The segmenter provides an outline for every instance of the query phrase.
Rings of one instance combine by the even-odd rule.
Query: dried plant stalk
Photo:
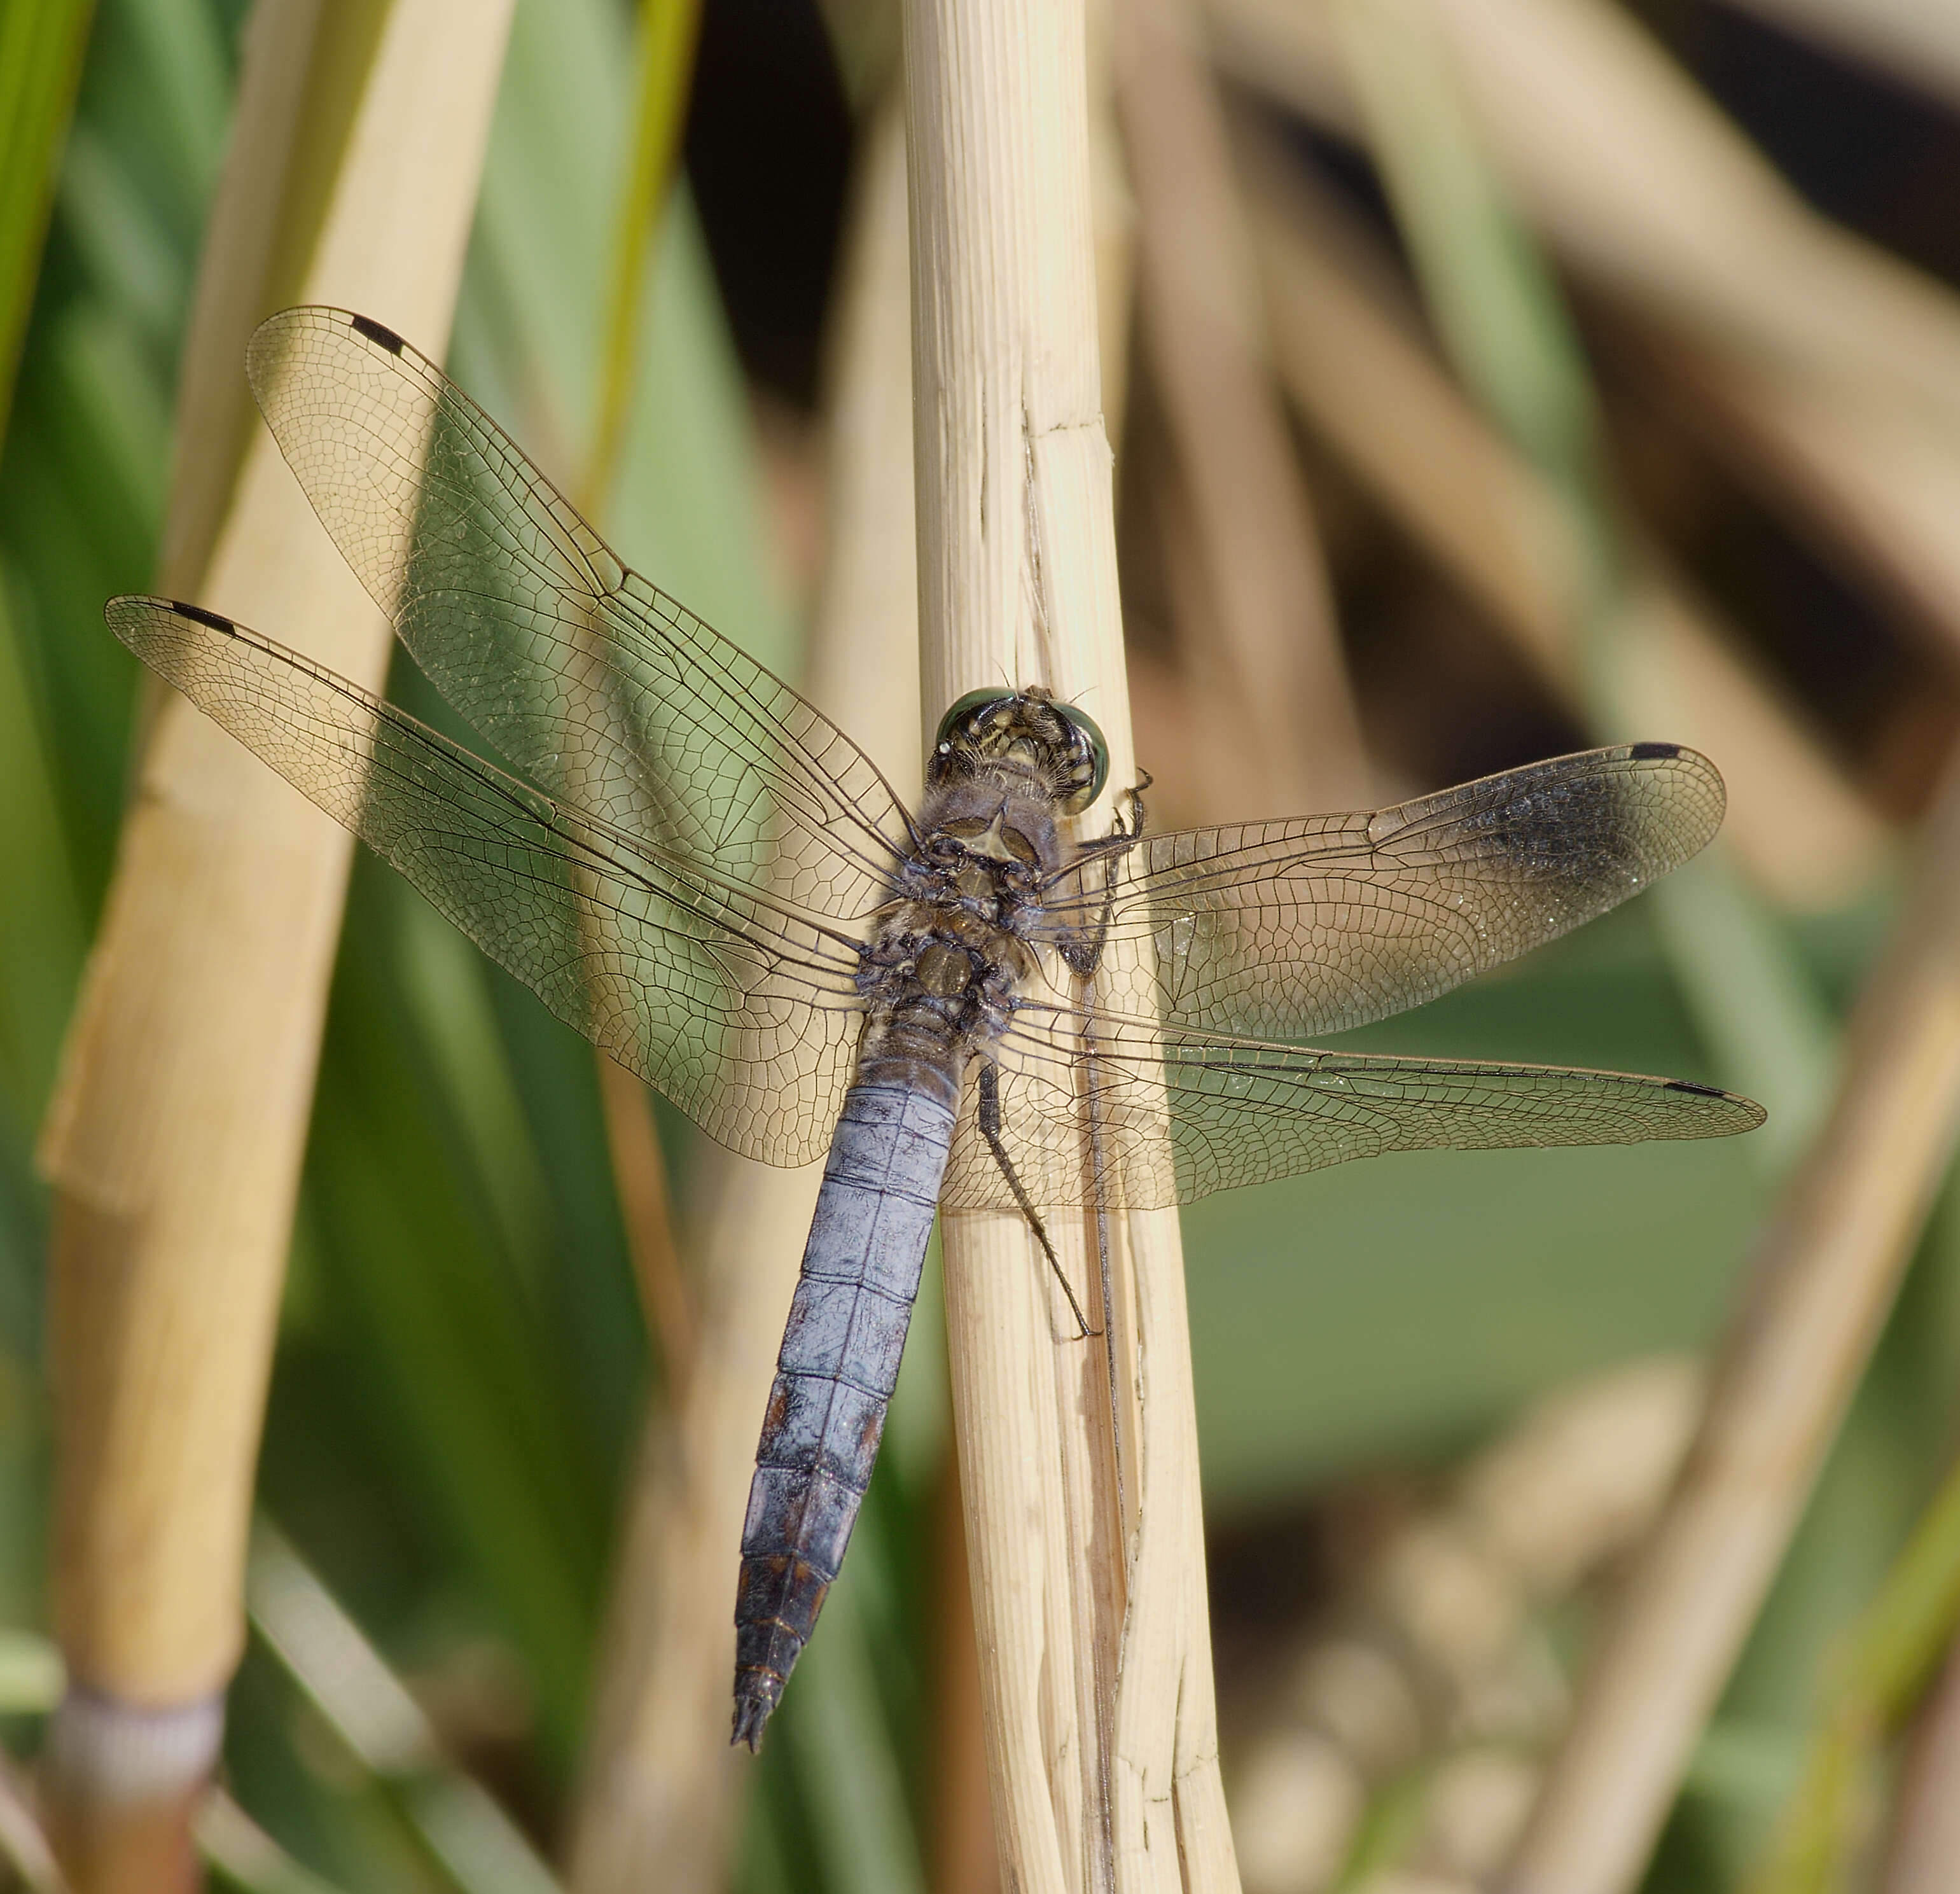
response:
[[[1624,10],[1598,0],[1424,0],[1454,46],[1480,123],[1522,207],[1567,259],[1628,307],[1647,311],[1688,332],[1787,364],[1821,371],[1859,362],[1949,409],[1960,390],[1950,294],[1931,279],[1814,213]],[[1233,76],[1331,125],[1352,130],[1359,120],[1334,44],[1330,0],[1205,0],[1215,52]]]
[[[1188,0],[1127,0],[1115,17],[1118,91],[1138,208],[1142,335],[1176,454],[1176,475],[1191,520],[1201,616],[1203,664],[1185,687],[1213,731],[1211,747],[1239,755],[1255,808],[1290,811],[1363,806],[1367,775],[1325,571],[1269,360],[1256,261],[1231,171],[1223,115],[1211,70],[1201,62]]]
[[[1475,602],[1555,695],[1575,704],[1580,683],[1567,587],[1560,586],[1551,502],[1535,474],[1441,366],[1410,297],[1386,258],[1271,140],[1240,123],[1234,151],[1247,196],[1279,377],[1301,417],[1444,573]]]
[[[0,1757],[0,1856],[14,1879],[30,1894],[69,1894],[69,1887],[55,1859],[52,1850],[32,1804],[27,1784],[18,1778],[11,1760]]]
[[[1933,409],[1892,385],[1877,354],[1846,368],[1777,363],[1676,334],[1655,333],[1637,354],[1659,396],[1745,482],[1804,521],[1818,543],[1864,578],[1952,664],[1960,661],[1960,552],[1948,527],[1960,503],[1960,457],[1952,447],[1957,410]],[[1955,342],[1960,354],[1960,304],[1955,307]]]
[[[1954,1792],[1960,1778],[1960,1642],[1953,1646],[1914,1721],[1897,1788],[1878,1888],[1879,1894],[1941,1894],[1951,1886],[1955,1861],[1960,1861],[1960,1796]]]
[[[1373,1845],[1381,1894],[1405,1876],[1425,1894],[1449,1894],[1482,1884],[1516,1838],[1564,1696],[1544,1640],[1544,1619],[1583,1581],[1637,1544],[1673,1484],[1702,1407],[1706,1374],[1694,1358],[1670,1354],[1643,1358],[1548,1394],[1467,1463],[1441,1494],[1395,1524],[1343,1578],[1337,1593],[1273,1649],[1255,1715],[1241,1727],[1231,1796],[1245,1880],[1259,1894],[1319,1894],[1337,1887],[1373,1806],[1396,1796],[1398,1845]]]
[[[704,1894],[726,1885],[730,1817],[746,1763],[728,1745],[736,1567],[756,1444],[822,1167],[788,1171],[718,1157],[698,1274],[702,1306],[692,1372],[671,1424],[649,1424],[607,1631],[590,1759],[574,1820],[570,1880],[579,1894],[621,1894],[656,1884],[669,1894]],[[845,264],[829,411],[829,546],[809,650],[806,692],[864,742],[902,794],[915,788],[920,769],[915,551],[912,524],[905,182],[902,126],[894,102],[869,138]]]
[[[1717,1370],[1711,1402],[1679,1487],[1637,1563],[1606,1629],[1541,1799],[1502,1886],[1507,1894],[1615,1894],[1634,1885],[1673,1797],[1688,1753],[1745,1637],[1892,1300],[1960,1130],[1960,762],[1949,772],[1923,840],[1911,899],[1892,948],[1869,981],[1847,1032],[1848,1064],[1828,1123],[1768,1224]]]
[[[1739,0],[1743,8],[1793,33],[1809,35],[1818,43],[1879,68],[1894,78],[1949,103],[1960,97],[1960,14],[1949,5],[1926,4],[1926,0]]]
[[[1578,693],[1577,648],[1559,513],[1539,476],[1462,394],[1431,354],[1405,300],[1354,231],[1262,141],[1240,141],[1282,377],[1303,417],[1557,694],[1571,702]],[[1740,655],[1709,607],[1637,549],[1640,631],[1628,655],[1633,721],[1721,757],[1730,795],[1724,834],[1755,881],[1785,906],[1820,909],[1847,899],[1886,858],[1888,837],[1796,705]]]
[[[566,1880],[578,1894],[620,1894],[655,1885],[677,1894],[705,1894],[726,1884],[730,1829],[742,1764],[727,1743],[734,1656],[733,1579],[758,1421],[767,1397],[800,1249],[821,1183],[821,1166],[784,1171],[733,1158],[717,1160],[698,1258],[701,1307],[693,1365],[679,1412],[648,1422],[602,1644],[592,1737],[572,1829]]]
[[[595,1068],[614,1187],[641,1307],[669,1396],[678,1399],[684,1392],[695,1357],[695,1318],[689,1290],[673,1227],[671,1195],[651,1098],[645,1083],[595,1048]]]
[[[216,1748],[221,1693],[243,1641],[240,1593],[254,1456],[351,839],[179,698],[159,702],[41,1152],[54,1194],[51,1347],[59,1444],[55,1613],[72,1686],[52,1738],[55,1807],[71,1873],[81,1887],[164,1887],[189,1871],[187,1852],[167,1867],[146,1842],[131,1862],[122,1841],[142,1815],[193,1794]],[[425,339],[446,334],[463,262],[510,8],[454,0],[398,0],[380,25],[302,3],[264,8],[250,34],[237,129],[207,247],[186,357],[162,584],[278,633],[341,672],[378,687],[388,655],[387,626],[328,541],[262,430],[246,447],[243,346],[259,317],[301,298],[354,306]],[[345,60],[366,49],[364,84],[347,88]],[[183,1838],[175,1816],[157,1832]]]
[[[1006,1884],[1026,1890],[1236,1887],[1219,1788],[1181,1258],[1174,1214],[1117,1211],[1109,1219],[1114,1305],[1100,1312],[1106,1336],[1082,1338],[1020,1219],[973,1213],[943,1217],[949,1338],[997,1834]],[[1115,571],[1109,450],[1100,411],[1082,8],[1033,0],[975,8],[954,0],[910,0],[905,12],[913,244],[915,409],[923,686],[929,707],[1004,677],[1087,703],[1109,740],[1112,788],[1134,781]],[[1096,1281],[1096,1233],[1082,1215],[1058,1212],[1049,1225],[1074,1281]]]
[[[1960,305],[1945,287],[1812,212],[1621,8],[1595,0],[1426,0],[1453,46],[1480,122],[1522,208],[1577,271],[1656,331],[1661,364],[1694,380],[1697,399],[1744,462],[1949,645],[1960,637],[1960,560],[1949,525],[1960,499],[1960,458],[1952,450],[1953,418],[1960,413]],[[1218,54],[1235,75],[1328,123],[1351,127],[1357,116],[1338,65],[1326,0],[1206,0]]]

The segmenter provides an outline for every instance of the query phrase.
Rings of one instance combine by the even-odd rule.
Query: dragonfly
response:
[[[1694,1081],[1551,1067],[1382,1056],[1304,1043],[1417,1005],[1602,913],[1699,852],[1720,824],[1725,791],[1708,760],[1672,742],[1624,743],[1536,763],[1383,809],[1153,833],[1134,788],[1105,834],[1079,838],[1074,820],[1105,789],[1108,751],[1091,718],[1038,689],[977,690],[946,711],[915,812],[845,731],[791,687],[624,563],[479,406],[399,335],[361,315],[307,307],[273,316],[250,339],[247,373],[268,426],[323,524],[437,689],[496,753],[493,762],[298,654],[201,605],[134,595],[110,600],[105,616],[135,654],[382,857],[552,1010],[733,1151],[778,1166],[826,1164],[765,1417],[740,1551],[733,1741],[756,1749],[837,1574],[870,1479],[936,1212],[993,1209],[1022,1214],[1054,1263],[1042,1210],[1159,1208],[1367,1156],[1421,1149],[1570,1145],[1729,1135],[1763,1122],[1755,1103]]]

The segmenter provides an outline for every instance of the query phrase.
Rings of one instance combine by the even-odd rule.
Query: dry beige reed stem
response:
[[[1264,746],[1248,741],[1241,719],[1242,702],[1234,667],[1214,658],[1215,611],[1198,527],[1180,467],[1161,431],[1147,430],[1137,447],[1125,452],[1124,533],[1133,544],[1149,545],[1161,591],[1156,606],[1172,637],[1166,643],[1150,639],[1141,651],[1133,646],[1129,661],[1133,715],[1139,741],[1163,791],[1154,794],[1150,812],[1160,828],[1234,816],[1247,810],[1276,808]]]
[[[1949,524],[1960,501],[1960,453],[1953,444],[1960,409],[1960,303],[1946,287],[1811,212],[1621,11],[1599,0],[1434,0],[1492,119],[1504,116],[1507,167],[1523,182],[1565,253],[1678,346],[1712,420],[1728,420],[1733,445],[1759,476],[1951,648],[1960,635],[1960,557]],[[1583,119],[1589,135],[1576,152],[1570,137]]]
[[[1191,522],[1200,617],[1201,667],[1185,684],[1221,755],[1236,751],[1256,810],[1292,812],[1364,805],[1368,775],[1324,565],[1269,358],[1258,268],[1231,167],[1221,105],[1211,72],[1201,59],[1190,0],[1124,0],[1114,19],[1118,94],[1138,212],[1142,336],[1176,454],[1177,482]]]
[[[1950,1650],[1914,1718],[1895,1794],[1876,1894],[1944,1894],[1952,1885],[1955,1863],[1960,1861],[1960,1642]]]
[[[9,1759],[0,1756],[0,1855],[11,1875],[28,1894],[70,1894],[69,1886],[56,1861],[48,1838],[31,1803],[30,1793]]]
[[[1247,1894],[1318,1894],[1336,1886],[1371,1803],[1400,1784],[1405,1796],[1394,1867],[1368,1884],[1372,1894],[1386,1894],[1398,1870],[1424,1889],[1479,1883],[1500,1863],[1528,1810],[1542,1750],[1564,1705],[1561,1676],[1545,1640],[1544,1614],[1599,1567],[1631,1549],[1659,1510],[1682,1462],[1701,1408],[1706,1374],[1691,1358],[1667,1354],[1634,1361],[1549,1395],[1471,1460],[1445,1494],[1398,1523],[1292,1639],[1279,1642],[1258,1687],[1262,1707],[1236,1749],[1232,1801]]]
[[[685,1390],[695,1353],[695,1320],[690,1292],[673,1227],[671,1197],[651,1096],[644,1082],[596,1049],[595,1064],[609,1156],[630,1260],[644,1321],[655,1347],[665,1388],[671,1397]]]
[[[1884,587],[1949,647],[1960,637],[1960,547],[1949,526],[1960,502],[1960,451],[1952,444],[1960,406],[1960,304],[1946,288],[1812,212],[1626,14],[1605,0],[1428,0],[1452,42],[1483,128],[1520,205],[1580,275],[1653,329],[1661,362],[1694,378],[1698,401],[1742,463]],[[1234,76],[1335,126],[1354,123],[1323,0],[1206,0],[1216,50]]]
[[[1304,420],[1558,696],[1576,700],[1577,629],[1571,618],[1561,513],[1538,475],[1465,396],[1434,357],[1406,300],[1358,234],[1262,142],[1247,138],[1240,145],[1281,375]],[[1730,794],[1725,836],[1753,880],[1784,906],[1820,909],[1847,899],[1888,857],[1885,825],[1862,803],[1799,707],[1742,656],[1710,610],[1643,550],[1638,570],[1640,635],[1630,654],[1628,688],[1636,721],[1721,758]]]
[[[1108,1338],[1081,1338],[1019,1219],[967,1214],[943,1217],[949,1339],[997,1835],[1005,1883],[1026,1892],[1237,1886],[1218,1779],[1181,1253],[1174,1214],[1117,1212],[1109,1219],[1115,1307],[1101,1312]],[[912,198],[922,685],[930,708],[1004,678],[1083,703],[1109,740],[1112,789],[1134,781],[1116,581],[1109,447],[1100,412],[1082,8],[1055,0],[910,0],[905,12]],[[1081,1215],[1057,1214],[1049,1226],[1077,1281],[1096,1282],[1093,1235]]]
[[[1271,141],[1240,124],[1236,145],[1281,380],[1303,420],[1560,698],[1576,704],[1580,686],[1572,627],[1547,548],[1556,530],[1540,480],[1442,368],[1404,283],[1397,282],[1386,258]]]
[[[976,1626],[966,1571],[968,1561],[956,1452],[948,1452],[943,1463],[933,1504],[932,1566],[938,1577],[932,1641],[929,1831],[924,1849],[931,1894],[1001,1894],[988,1772]]]
[[[1815,541],[1883,597],[1908,626],[1918,629],[1949,666],[1960,661],[1960,552],[1949,527],[1960,503],[1960,454],[1954,450],[1955,411],[1928,409],[1891,386],[1745,358],[1689,337],[1656,330],[1626,355],[1641,369],[1656,399],[1700,437],[1710,451],[1774,507],[1796,515]]]
[[[1605,1631],[1545,1788],[1502,1886],[1507,1894],[1617,1894],[1636,1883],[1694,1744],[1759,1606],[1876,1339],[1950,1157],[1960,1119],[1960,760],[1949,770],[1921,843],[1911,893],[1892,947],[1868,982],[1847,1030],[1847,1065],[1828,1123],[1785,1192],[1763,1236],[1717,1373],[1710,1406],[1678,1488],[1637,1561]]]
[[[706,1894],[725,1885],[734,1797],[749,1763],[728,1746],[737,1558],[757,1438],[822,1167],[791,1171],[718,1157],[698,1262],[701,1310],[692,1370],[676,1412],[648,1424],[603,1654],[592,1749],[574,1822],[570,1880],[578,1894],[619,1894],[656,1884],[667,1894]],[[805,690],[867,747],[902,795],[915,789],[920,774],[905,161],[902,123],[894,101],[868,137],[847,247],[828,406],[829,517],[826,565],[813,626]]]
[[[1950,294],[1930,279],[1813,212],[1624,10],[1604,0],[1427,0],[1454,47],[1481,126],[1521,207],[1569,261],[1619,300],[1691,333],[1818,373],[1854,364],[1949,408],[1960,393]],[[1214,52],[1232,76],[1336,128],[1354,129],[1359,116],[1340,69],[1327,0],[1204,0]]]
[[[254,1456],[351,839],[180,698],[158,704],[41,1151],[54,1195],[50,1342],[59,1448],[55,1615],[72,1686],[53,1733],[53,1795],[72,1876],[82,1888],[167,1886],[189,1862],[113,1864],[132,1805],[152,1809],[194,1793],[215,1750],[222,1692],[243,1641],[240,1591]],[[250,33],[237,123],[205,256],[183,376],[177,466],[161,584],[278,635],[342,672],[378,688],[388,656],[388,628],[320,529],[263,430],[247,431],[242,365],[245,337],[259,317],[294,300],[330,301],[369,312],[428,343],[447,333],[469,226],[510,8],[457,0],[398,0],[380,24],[297,1],[261,8]],[[364,83],[348,88],[345,60],[366,48]]]
[[[1960,97],[1960,12],[1946,0],[1736,0],[1739,5],[1791,32],[1807,34],[1820,44],[1879,68],[1893,77],[1949,104]]]

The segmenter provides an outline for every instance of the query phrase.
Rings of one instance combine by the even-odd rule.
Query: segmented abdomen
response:
[[[859,1083],[848,1092],[832,1144],[761,1436],[742,1545],[733,1740],[755,1749],[840,1565],[873,1464],[915,1298],[953,1130],[954,1113],[947,1103],[906,1085]]]

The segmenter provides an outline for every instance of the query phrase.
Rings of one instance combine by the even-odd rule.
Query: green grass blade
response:
[[[698,34],[700,0],[643,0],[632,160],[613,238],[596,438],[582,489],[586,511],[599,513],[613,482],[630,412],[632,386],[642,334],[641,320],[648,259],[660,228],[660,213],[685,120],[694,51]]]
[[[94,0],[8,0],[0,9],[0,433],[3,433],[33,292],[59,163],[75,103],[92,14]]]

